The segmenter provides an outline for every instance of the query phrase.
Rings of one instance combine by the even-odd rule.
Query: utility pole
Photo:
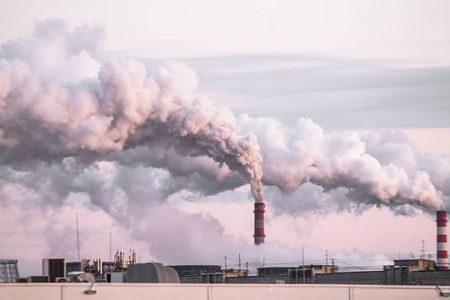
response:
[[[303,284],[305,284],[306,283],[305,272],[304,254],[304,249],[302,245],[302,272]]]
[[[113,261],[111,260],[112,258],[112,234],[110,230],[110,234],[109,240],[110,244],[109,242],[110,246],[109,244],[110,247],[109,256],[109,262]]]
[[[326,250],[326,273],[328,273],[328,250]]]
[[[238,272],[239,276],[238,274],[239,278],[241,274],[241,262],[240,253],[238,257],[239,265],[239,270]]]
[[[225,270],[227,270],[227,256],[223,257],[225,258]]]
[[[77,258],[78,260],[76,261],[80,262],[80,255],[79,240],[79,236],[78,221],[78,215],[76,212],[76,222],[77,238]]]
[[[426,241],[422,240],[422,247],[421,254],[420,258],[423,259],[425,259],[425,242]]]

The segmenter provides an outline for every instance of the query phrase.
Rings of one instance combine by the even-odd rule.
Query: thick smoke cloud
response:
[[[256,138],[253,134],[240,135],[233,116],[229,111],[216,109],[205,99],[192,97],[191,92],[197,87],[198,79],[193,71],[186,66],[172,62],[156,70],[152,77],[148,77],[143,64],[135,61],[118,60],[109,62],[101,68],[98,74],[97,87],[92,88],[82,85],[74,85],[70,86],[53,82],[47,83],[47,78],[43,79],[37,71],[44,69],[46,73],[54,71],[34,62],[39,59],[32,55],[25,56],[20,60],[0,60],[2,86],[0,92],[0,97],[2,106],[0,126],[3,146],[0,150],[4,162],[46,161],[50,162],[59,161],[66,157],[75,157],[84,163],[88,164],[110,153],[118,153],[124,150],[145,144],[158,137],[162,137],[183,156],[195,156],[206,155],[236,171],[248,182],[252,184],[252,190],[256,201],[261,201],[261,159]],[[50,49],[57,45],[58,50],[65,50],[64,58],[70,61],[73,57],[72,44],[79,46],[84,44],[71,41],[78,36],[77,32],[69,35],[65,30],[55,30],[53,26],[59,26],[58,22],[49,22],[38,27],[35,38],[45,44],[50,38]],[[77,51],[87,53],[88,48]]]
[[[106,32],[102,26],[90,27],[86,25],[77,28],[72,31],[64,21],[57,19],[50,19],[45,21],[37,23],[33,36],[29,39],[22,39],[10,41],[2,45],[0,51],[0,55],[9,61],[18,60],[25,62],[32,71],[40,80],[48,83],[71,82],[77,82],[86,78],[95,77],[100,65],[92,56],[100,49],[106,37]]]
[[[373,133],[363,138],[355,133],[347,132],[326,136],[322,128],[307,119],[300,119],[294,129],[286,129],[277,121],[266,118],[253,119],[245,115],[240,118],[240,123],[244,130],[251,130],[257,134],[263,160],[264,183],[277,186],[286,193],[291,193],[304,183],[309,182],[322,186],[326,190],[342,187],[349,189],[348,196],[360,201],[381,205],[395,206],[405,204],[411,204],[426,208],[442,208],[443,189],[437,190],[434,182],[442,181],[448,175],[443,172],[432,180],[429,174],[435,174],[418,165],[429,159],[422,157],[417,149],[401,140],[389,141],[388,134]],[[448,164],[448,156],[435,159]]]
[[[190,235],[194,235],[195,228],[210,228],[202,235],[189,237],[193,240],[225,235],[217,221],[204,216],[183,214],[166,204],[172,195],[185,193],[188,200],[235,189],[250,182],[254,201],[262,201],[261,182],[269,187],[269,200],[275,204],[280,213],[299,214],[326,206],[329,201],[339,200],[330,208],[336,211],[352,209],[352,205],[369,206],[388,206],[400,213],[399,207],[415,206],[425,210],[440,209],[450,196],[450,157],[422,154],[401,133],[372,133],[364,137],[350,132],[326,135],[321,127],[308,119],[299,119],[295,127],[289,128],[270,118],[252,118],[245,114],[236,119],[230,110],[213,106],[208,100],[193,94],[199,82],[194,71],[185,65],[172,61],[148,74],[143,64],[133,60],[112,60],[101,66],[94,58],[106,32],[101,28],[84,26],[71,31],[63,21],[49,20],[38,25],[31,39],[12,41],[2,45],[0,55],[0,202],[4,205],[10,201],[23,201],[51,207],[63,206],[72,194],[88,196],[91,209],[101,209],[124,226],[132,228],[134,237],[143,239],[147,236],[163,238],[167,234],[155,233],[161,214],[177,215],[166,222],[172,227],[189,223]],[[16,200],[8,198],[12,190],[23,194]],[[297,199],[296,192],[321,201]],[[188,252],[194,256],[202,251],[191,247]],[[232,244],[228,236],[225,243],[215,240],[217,245]],[[154,216],[148,229],[143,222]],[[170,244],[166,250],[176,249],[178,244]]]

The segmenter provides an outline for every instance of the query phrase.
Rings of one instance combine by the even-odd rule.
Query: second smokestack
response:
[[[254,210],[255,217],[254,232],[254,243],[257,245],[264,243],[265,236],[264,229],[264,220],[265,204],[263,203],[255,203]]]
[[[436,220],[437,224],[437,262],[436,260],[437,269],[442,270],[448,270],[448,263],[447,240],[447,211],[437,211],[437,216]]]

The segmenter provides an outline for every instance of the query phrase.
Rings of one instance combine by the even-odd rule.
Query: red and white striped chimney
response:
[[[448,270],[448,263],[447,240],[447,211],[437,211],[437,216],[436,220],[437,224],[437,260],[436,265],[437,269],[442,270]]]
[[[254,231],[254,243],[258,245],[264,243],[265,236],[264,229],[264,220],[265,204],[260,202],[256,202],[254,208],[255,206],[254,212],[255,216]]]

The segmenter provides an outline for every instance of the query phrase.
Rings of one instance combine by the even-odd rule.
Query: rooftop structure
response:
[[[179,276],[181,283],[210,283],[210,281],[217,283],[222,282],[220,276],[214,274],[218,273],[222,274],[222,270],[220,265],[174,265],[169,267],[175,269]]]
[[[15,279],[19,277],[18,267],[17,264],[18,260],[4,259],[0,259],[0,283],[4,283],[15,282]]]
[[[81,262],[67,262],[66,267],[67,275],[71,272],[85,272],[93,275],[97,279],[104,279],[106,278],[105,274],[109,273],[114,272],[114,262],[105,262],[100,259],[93,260],[87,259],[82,259]]]
[[[49,283],[50,282],[56,282],[56,278],[59,277],[65,277],[66,275],[66,268],[65,259],[63,258],[44,258],[42,261],[42,275],[44,276],[48,276]]]
[[[127,261],[126,256],[124,250],[120,250],[118,249],[114,257],[114,271],[126,271],[128,266],[136,264],[137,260],[136,258],[136,254],[135,250],[130,249],[130,252]]]
[[[126,272],[126,282],[133,283],[180,283],[180,279],[174,268],[166,267],[160,263],[141,263],[139,264],[134,264],[129,266]]]

